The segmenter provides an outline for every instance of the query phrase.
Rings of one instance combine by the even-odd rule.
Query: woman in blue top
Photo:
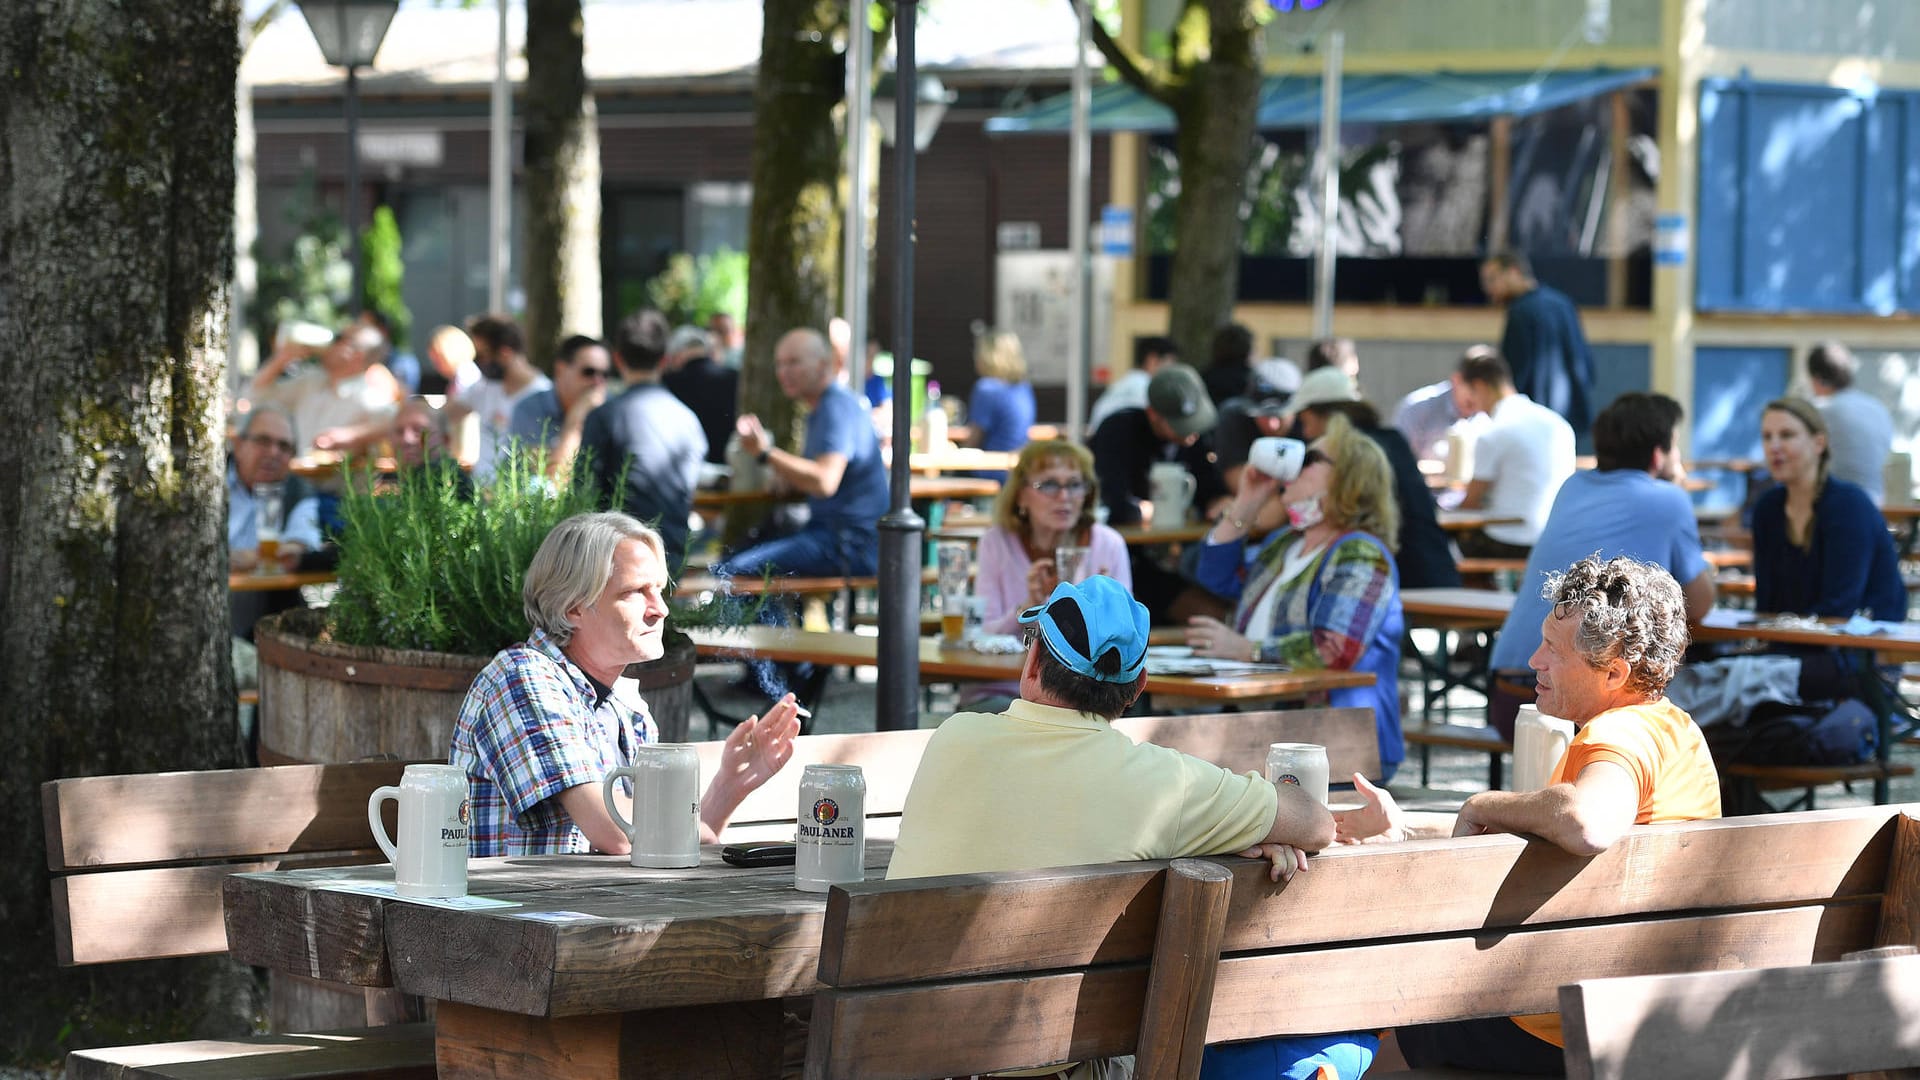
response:
[[[1764,406],[1761,436],[1767,467],[1779,484],[1758,498],[1753,515],[1755,606],[1757,611],[1846,618],[1862,611],[1879,621],[1903,621],[1907,611],[1907,594],[1885,518],[1861,487],[1830,477],[1827,427],[1818,409],[1801,398],[1781,398]],[[1802,650],[1801,699],[1808,701],[1826,701],[1854,696],[1853,681],[1843,653],[1829,649]]]
[[[1375,712],[1383,781],[1391,778],[1404,756],[1397,679],[1404,622],[1396,566],[1387,537],[1397,537],[1399,515],[1391,466],[1378,445],[1352,427],[1345,415],[1329,416],[1326,434],[1312,445],[1298,476],[1282,490],[1277,479],[1249,466],[1241,475],[1239,494],[1212,528],[1200,553],[1195,574],[1201,585],[1221,596],[1238,599],[1231,625],[1204,616],[1191,619],[1186,638],[1200,656],[1287,664],[1296,669],[1328,668],[1371,672],[1374,686],[1333,691],[1331,705],[1369,707]],[[1286,505],[1288,523],[1248,553],[1247,528],[1263,504],[1277,493]]]
[[[988,331],[977,339],[975,351],[975,366],[978,377],[968,401],[968,420],[973,430],[972,445],[990,451],[1017,451],[1026,447],[1036,416],[1035,398],[1018,336],[1006,331]],[[995,479],[1004,478],[1004,473],[984,474]]]

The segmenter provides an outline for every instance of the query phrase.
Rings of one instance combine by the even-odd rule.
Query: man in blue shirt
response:
[[[562,342],[553,362],[552,385],[520,400],[514,407],[508,433],[509,440],[528,447],[541,446],[547,450],[546,475],[556,478],[569,474],[580,446],[586,418],[606,400],[609,381],[613,373],[610,351],[599,340],[583,335],[572,335]]]
[[[1541,626],[1548,613],[1543,591],[1547,575],[1597,553],[1602,560],[1624,556],[1664,567],[1682,586],[1688,619],[1700,619],[1712,606],[1715,593],[1712,570],[1704,560],[1691,501],[1676,482],[1679,457],[1673,450],[1673,433],[1683,414],[1680,404],[1664,395],[1635,392],[1624,394],[1603,410],[1592,426],[1598,469],[1575,472],[1560,488],[1540,537],[1533,546],[1513,607],[1494,645],[1490,663],[1496,681],[1488,719],[1510,741],[1518,705],[1532,700],[1533,676],[1527,661],[1541,644]]]
[[[805,442],[799,454],[779,448],[755,414],[742,414],[735,423],[741,447],[769,470],[777,490],[796,490],[807,495],[808,522],[800,531],[736,552],[713,568],[715,576],[758,578],[766,574],[813,577],[874,575],[878,568],[877,522],[890,505],[887,474],[867,407],[852,392],[836,383],[834,354],[824,334],[806,328],[789,331],[776,344],[775,374],[784,393],[807,409]],[[769,664],[755,664],[754,674],[770,697],[778,697],[785,689]],[[773,622],[785,616],[776,604],[762,608],[762,620]]]
[[[776,375],[783,391],[808,410],[804,445],[798,454],[778,448],[755,414],[742,414],[735,423],[742,448],[770,470],[777,487],[806,494],[810,520],[799,532],[737,552],[715,568],[716,574],[757,576],[766,571],[795,576],[869,576],[877,572],[877,522],[889,507],[886,470],[867,410],[853,394],[835,381],[833,353],[825,337],[812,329],[798,329],[783,336],[775,348]]]
[[[1511,369],[1515,388],[1530,399],[1562,415],[1582,443],[1588,436],[1592,415],[1593,359],[1574,304],[1565,294],[1536,281],[1525,255],[1509,250],[1492,256],[1480,269],[1483,288],[1493,303],[1507,305],[1507,319],[1499,351]]]

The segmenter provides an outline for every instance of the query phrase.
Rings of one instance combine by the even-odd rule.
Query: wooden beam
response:
[[[1141,1080],[1177,1080],[1199,1076],[1216,973],[1233,880],[1227,869],[1215,863],[1191,859],[1176,859],[1169,866],[1137,1041],[1135,1076]]]
[[[1632,191],[1628,164],[1631,117],[1627,90],[1619,90],[1611,94],[1610,146],[1606,219],[1607,306],[1615,309],[1627,307],[1630,209]]]
[[[1496,253],[1509,246],[1510,216],[1511,126],[1513,121],[1507,116],[1496,116],[1490,122],[1489,195],[1488,218],[1488,253]]]
[[[1786,1080],[1920,1065],[1920,956],[1727,971],[1716,971],[1583,981],[1560,988],[1559,999],[1565,1034],[1568,1075],[1575,1080]]]
[[[1894,846],[1889,865],[1881,922],[1875,941],[1875,946],[1920,945],[1920,817],[1910,809],[1896,817]]]

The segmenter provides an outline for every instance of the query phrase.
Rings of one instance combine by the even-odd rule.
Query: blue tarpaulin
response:
[[[1656,71],[1651,67],[1531,73],[1478,72],[1474,73],[1354,74],[1342,77],[1341,118],[1343,124],[1379,124],[1473,120],[1501,116],[1526,116],[1583,100],[1654,78]],[[1091,95],[1091,125],[1094,132],[1172,133],[1176,127],[1171,110],[1122,82],[1096,88]],[[1320,119],[1320,78],[1316,74],[1267,78],[1263,84],[1256,126],[1263,130],[1316,127]],[[998,134],[1067,132],[1071,124],[1071,95],[1062,94],[987,121],[987,131]]]

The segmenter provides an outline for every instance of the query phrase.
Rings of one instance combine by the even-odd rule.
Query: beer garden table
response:
[[[992,496],[1001,488],[999,482],[976,478],[914,475],[910,481],[910,496],[914,501],[945,500],[964,500]],[[802,501],[806,497],[798,492],[777,494],[765,490],[746,492],[702,490],[694,493],[693,506],[696,510],[723,510],[731,506],[754,505],[777,501]]]
[[[481,859],[469,863],[469,895],[515,905],[467,910],[344,890],[393,883],[390,865],[237,874],[224,885],[228,946],[236,961],[287,973],[366,987],[392,987],[436,1001],[436,1062],[440,1077],[759,1077],[780,1075],[783,999],[809,996],[818,988],[816,973],[826,895],[795,891],[792,867],[736,868],[721,863],[718,846],[705,846],[698,869],[647,871],[612,856],[546,856]],[[882,877],[893,848],[889,841],[867,840],[867,877]]]
[[[249,571],[232,571],[229,576],[229,589],[234,592],[277,591],[294,589],[304,586],[328,584],[336,580],[335,572],[329,571],[280,572],[262,574]]]
[[[696,629],[688,632],[703,660],[755,659],[829,666],[873,666],[877,663],[878,637],[843,631],[811,631],[790,627],[753,626],[722,629]],[[1301,697],[1340,688],[1372,685],[1373,677],[1369,673],[1326,669],[1293,671],[1249,666],[1243,673],[1208,675],[1156,675],[1149,671],[1146,692],[1219,702]],[[936,637],[922,637],[919,642],[921,678],[1007,682],[1017,682],[1024,659],[1023,654],[985,653],[962,647],[948,648]]]

